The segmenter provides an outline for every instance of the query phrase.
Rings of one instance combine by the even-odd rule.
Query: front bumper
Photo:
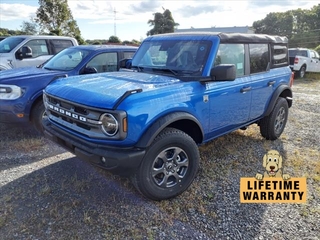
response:
[[[145,149],[132,148],[122,147],[124,148],[108,146],[100,144],[91,143],[71,134],[62,130],[58,127],[51,123],[48,119],[44,119],[43,123],[44,131],[45,136],[49,139],[71,152],[81,159],[88,161],[103,168],[110,170],[132,169],[137,168],[140,164],[145,154]]]
[[[25,104],[22,102],[14,100],[13,101],[5,100],[0,100],[0,122],[7,123],[24,123],[29,122],[29,111],[27,114]],[[18,117],[17,114],[23,114],[23,117]]]

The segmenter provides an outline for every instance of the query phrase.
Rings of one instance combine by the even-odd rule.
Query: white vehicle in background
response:
[[[320,72],[320,58],[318,53],[314,50],[309,49],[305,48],[290,48],[288,49],[289,53],[290,63],[290,68],[294,71],[296,76],[300,78],[303,78],[307,72]]]
[[[13,36],[7,37],[0,42],[0,71],[10,69],[24,67],[36,66],[41,64],[57,53],[66,48],[79,45],[76,39],[71,37],[56,36],[26,35],[19,35],[17,36]]]

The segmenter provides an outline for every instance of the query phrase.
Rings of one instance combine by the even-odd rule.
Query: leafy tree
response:
[[[0,36],[9,36],[8,31],[10,29],[0,28]]]
[[[315,48],[320,42],[320,3],[309,10],[301,10],[303,9],[292,10],[282,13],[269,13],[264,19],[257,21],[253,22],[253,27],[256,33],[262,33],[266,34],[287,36],[289,40],[289,47],[298,47]]]
[[[120,39],[116,36],[110,36],[108,42],[111,43],[121,43]]]
[[[135,46],[139,46],[140,44],[141,43],[134,39],[131,41],[126,40],[121,43],[124,45]]]
[[[133,41],[131,41],[133,45],[140,45],[142,43],[140,41],[133,39],[131,40]]]
[[[76,22],[73,18],[71,11],[68,5],[67,0],[39,0],[39,8],[37,9],[35,21],[39,24],[41,31],[53,35],[58,35],[63,36],[61,35],[75,37],[78,41],[80,45],[86,42],[82,39],[80,30]]]
[[[23,21],[21,27],[21,31],[28,35],[36,35],[38,32],[38,26],[36,22],[31,18],[29,22],[27,21]]]
[[[293,20],[292,15],[290,11],[288,11],[284,13],[269,13],[264,19],[257,21],[253,23],[253,29],[254,27],[256,33],[263,33],[273,35],[279,35],[286,36],[290,38],[292,34],[293,24]]]
[[[154,26],[152,27],[154,28],[147,32],[147,36],[165,33],[170,33],[174,32],[174,28],[175,26],[179,26],[179,24],[175,22],[170,11],[170,10],[167,9],[162,13],[157,12],[153,14],[155,19],[151,20],[152,19],[148,20],[149,27],[150,26]]]
[[[99,41],[95,41],[91,43],[94,45],[99,45],[103,44]]]
[[[320,55],[320,45],[318,45],[314,50],[318,52]]]

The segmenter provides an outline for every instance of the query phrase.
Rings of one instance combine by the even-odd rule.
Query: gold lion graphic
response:
[[[290,179],[290,175],[288,174],[282,174],[282,158],[278,151],[274,150],[270,150],[264,155],[263,160],[263,166],[266,170],[263,175],[259,173],[256,174],[256,179],[258,180],[262,180],[264,177],[267,178],[273,177],[278,178],[283,178],[283,180],[287,180]]]

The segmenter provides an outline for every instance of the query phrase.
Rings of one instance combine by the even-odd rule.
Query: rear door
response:
[[[269,44],[265,43],[260,43],[258,44],[249,44],[249,53],[250,71],[250,75],[252,91],[252,101],[250,113],[250,120],[255,119],[261,116],[264,112],[267,104],[277,83],[277,76],[273,75],[270,71],[271,58],[269,48]]]

